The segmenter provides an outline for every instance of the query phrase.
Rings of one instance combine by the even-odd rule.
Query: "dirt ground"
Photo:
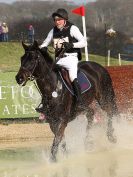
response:
[[[133,65],[128,65],[130,66],[123,66],[107,67],[108,70],[111,76],[115,92],[116,96],[116,99],[119,111],[121,112],[128,111],[132,113],[133,115]]]
[[[47,141],[48,145],[51,141],[53,137],[53,135],[50,129],[49,130],[49,125],[46,123],[29,123],[25,124],[16,124],[0,125],[0,149],[5,148],[22,147],[28,147],[34,145],[38,146],[40,144],[46,143]]]

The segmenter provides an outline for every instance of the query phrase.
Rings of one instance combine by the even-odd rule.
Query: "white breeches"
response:
[[[65,53],[66,57],[61,58],[57,63],[58,65],[62,66],[68,70],[69,76],[72,83],[76,77],[77,79],[77,75],[78,63],[77,53]]]

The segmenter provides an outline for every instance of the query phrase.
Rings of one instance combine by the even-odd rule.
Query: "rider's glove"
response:
[[[73,46],[73,43],[63,42],[63,45],[66,50],[66,51],[73,48],[74,44]]]
[[[47,51],[47,47],[43,47],[40,49],[41,51],[46,53]]]
[[[39,49],[42,54],[43,54],[44,56],[47,51],[47,47],[43,47]]]

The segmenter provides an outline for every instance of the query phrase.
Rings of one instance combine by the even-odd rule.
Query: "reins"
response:
[[[51,67],[50,72],[53,71],[54,67],[57,63],[62,57],[65,52],[66,49],[64,47],[57,58],[56,56],[55,63],[54,61]]]
[[[36,80],[32,80],[36,88],[41,96],[42,98],[42,94],[36,83]]]
[[[36,68],[38,63],[40,63],[40,64],[43,68],[44,62],[43,64],[43,60],[45,60],[44,56],[42,54],[39,50],[36,50],[37,54],[37,58],[36,56],[34,67],[33,66],[32,71],[30,71],[24,67],[21,68],[26,71],[28,74],[29,72],[29,75],[28,80],[33,81],[34,84],[38,91],[41,96],[42,96],[42,94],[40,90],[37,85],[36,80],[42,80],[44,79],[42,78],[46,76],[41,77],[37,76],[39,77],[35,77],[33,74]],[[65,48],[63,48],[59,55],[56,59],[51,65],[49,69],[49,73],[48,71],[47,74],[51,73],[53,71],[54,67],[56,64],[62,57],[65,51]],[[43,71],[42,74],[44,75]],[[27,58],[29,57],[28,55]],[[30,54],[30,51],[29,52]],[[44,58],[41,58],[42,57]]]
[[[56,56],[56,59],[55,64],[59,61],[65,52],[66,49],[64,47],[57,58]]]

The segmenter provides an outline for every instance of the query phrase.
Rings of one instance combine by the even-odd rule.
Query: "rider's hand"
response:
[[[66,51],[73,48],[74,44],[73,46],[73,43],[63,42],[63,45],[66,50]]]
[[[42,54],[47,52],[47,47],[44,47],[40,48],[40,50]]]

